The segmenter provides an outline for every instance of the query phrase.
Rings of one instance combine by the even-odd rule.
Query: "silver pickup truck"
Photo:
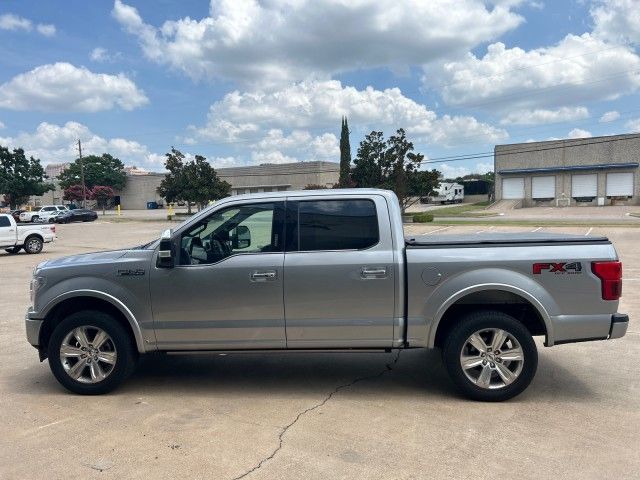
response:
[[[133,248],[73,256],[44,262],[35,269],[31,285],[31,306],[26,316],[27,339],[38,348],[42,360],[48,357],[53,374],[65,388],[80,394],[100,394],[114,389],[132,371],[139,355],[152,351],[327,350],[347,349],[361,351],[440,347],[444,363],[454,383],[469,398],[491,401],[505,400],[519,394],[530,384],[537,367],[537,351],[533,336],[544,336],[544,345],[619,338],[626,334],[629,316],[617,313],[622,271],[614,246],[605,238],[540,233],[460,236],[433,235],[405,238],[399,205],[394,193],[381,190],[357,189],[264,193],[224,198],[150,243]]]

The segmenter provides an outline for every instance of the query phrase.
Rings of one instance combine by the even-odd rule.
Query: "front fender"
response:
[[[140,323],[132,312],[121,300],[110,294],[100,290],[84,289],[79,289],[75,290],[71,290],[56,296],[48,301],[42,309],[38,312],[38,316],[45,319],[50,312],[63,301],[73,298],[79,298],[88,297],[101,299],[111,304],[121,312],[127,320],[133,331],[137,348],[140,353],[146,352],[146,343]]]

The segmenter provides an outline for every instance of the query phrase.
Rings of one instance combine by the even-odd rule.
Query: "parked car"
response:
[[[56,238],[56,230],[55,226],[44,226],[18,225],[12,215],[8,214],[0,214],[0,247],[9,253],[13,254],[17,253],[23,248],[28,253],[33,254],[40,253],[43,247],[44,243],[53,242]]]
[[[155,351],[276,350],[396,350],[441,347],[444,363],[454,383],[470,398],[488,401],[506,400],[524,391],[536,374],[538,354],[534,336],[544,336],[546,347],[579,341],[616,339],[626,335],[629,317],[617,312],[622,285],[621,262],[608,238],[544,233],[418,236],[404,239],[400,204],[392,192],[370,189],[259,193],[225,198],[194,215],[175,230],[166,230],[159,240],[134,248],[73,256],[41,263],[33,273],[31,304],[26,316],[27,340],[46,358],[55,377],[66,388],[81,395],[110,392],[133,371],[137,355]]]
[[[26,211],[27,210],[22,210],[18,209],[20,210],[12,210],[10,213],[10,214],[14,219],[16,222],[20,222],[20,214]]]
[[[55,218],[56,223],[67,223],[79,221],[86,222],[97,220],[98,216],[95,211],[88,209],[75,209],[59,213]]]
[[[49,205],[47,206],[43,206],[39,208],[32,211],[25,211],[20,214],[19,218],[21,222],[47,222],[51,215],[57,215],[58,212],[63,211],[68,211],[67,207],[63,205]]]

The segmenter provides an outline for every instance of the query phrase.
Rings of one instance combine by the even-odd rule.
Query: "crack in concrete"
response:
[[[273,459],[282,448],[284,442],[283,438],[287,431],[292,427],[306,414],[322,407],[336,394],[340,391],[344,389],[352,386],[359,382],[376,379],[382,376],[389,371],[393,370],[393,366],[397,364],[402,350],[398,350],[398,353],[393,361],[385,365],[385,369],[375,374],[356,378],[348,383],[340,385],[333,390],[320,402],[298,413],[294,420],[282,428],[278,436],[278,445],[270,454],[264,458],[256,465],[240,475],[233,478],[232,480],[239,480],[244,478],[261,468],[264,464]]]

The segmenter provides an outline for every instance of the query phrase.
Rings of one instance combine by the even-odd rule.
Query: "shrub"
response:
[[[432,214],[424,212],[424,213],[413,214],[413,222],[416,223],[425,223],[432,222],[434,218]]]

